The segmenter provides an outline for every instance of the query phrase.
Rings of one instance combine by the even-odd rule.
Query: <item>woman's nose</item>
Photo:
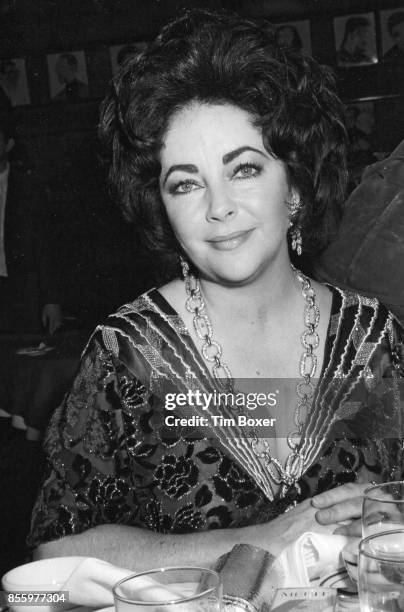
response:
[[[223,221],[230,217],[235,215],[237,210],[237,206],[235,202],[223,188],[216,188],[208,190],[208,199],[209,197],[207,213],[206,217],[208,221]]]

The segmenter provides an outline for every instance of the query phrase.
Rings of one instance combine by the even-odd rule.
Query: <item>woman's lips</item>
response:
[[[207,241],[212,245],[212,247],[217,250],[224,251],[232,250],[240,246],[245,243],[253,230],[248,230],[236,232],[226,235],[220,235],[213,238]]]

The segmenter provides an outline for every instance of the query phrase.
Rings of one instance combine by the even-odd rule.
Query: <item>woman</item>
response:
[[[126,215],[135,219],[153,252],[164,251],[183,273],[122,308],[95,331],[87,347],[73,389],[54,418],[46,441],[51,468],[34,512],[31,543],[39,547],[37,556],[91,554],[134,569],[185,563],[209,564],[238,542],[250,542],[276,553],[305,530],[355,530],[360,512],[360,497],[366,482],[401,476],[400,445],[394,441],[374,440],[380,405],[387,397],[392,418],[397,405],[398,348],[403,336],[387,311],[375,301],[320,285],[291,266],[290,255],[314,257],[330,240],[339,219],[345,184],[345,133],[331,77],[311,59],[277,47],[272,30],[240,18],[194,10],[165,28],[153,44],[127,62],[103,106],[100,131],[112,154],[111,179]],[[274,426],[241,427],[230,398],[269,388],[263,413]],[[395,383],[371,403],[367,391],[386,375]],[[212,400],[220,391],[229,394],[217,407]],[[252,416],[249,406],[237,414]],[[179,421],[192,415],[200,421]]]

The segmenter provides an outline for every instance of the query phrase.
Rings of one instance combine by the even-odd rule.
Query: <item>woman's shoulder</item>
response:
[[[332,306],[328,329],[325,359],[328,373],[334,368],[338,373],[350,372],[350,376],[358,375],[371,372],[376,375],[389,376],[394,369],[401,371],[404,360],[404,330],[399,322],[389,310],[377,298],[366,296],[354,291],[327,284],[332,294]]]
[[[343,288],[333,285],[327,283],[326,285],[332,293],[331,328],[335,328],[340,325],[346,328],[359,329],[368,334],[383,334],[398,338],[404,338],[404,328],[401,323],[391,311],[381,302],[375,297],[364,295],[353,290]]]
[[[330,290],[333,296],[333,300],[335,303],[334,308],[338,308],[338,310],[345,309],[360,309],[364,311],[378,312],[386,318],[392,316],[387,307],[382,304],[375,296],[367,296],[354,290],[344,288],[340,286],[329,283],[320,283]]]
[[[158,289],[152,288],[130,302],[125,303],[96,327],[86,347],[91,347],[95,344],[101,346],[101,350],[105,349],[116,356],[124,351],[131,352],[141,346],[157,347],[161,339],[168,336],[173,337],[183,332],[183,325],[180,317]]]
[[[133,300],[122,305],[113,313],[108,316],[105,323],[107,324],[111,319],[123,316],[140,314],[144,315],[159,308],[165,309],[165,305],[164,300],[161,300],[161,293],[155,286],[140,295]]]
[[[152,288],[139,296],[135,299],[120,306],[116,311],[112,313],[98,326],[99,328],[112,327],[125,327],[130,322],[139,325],[147,324],[151,319],[156,320],[159,318],[163,320],[176,314],[170,305],[157,288]]]

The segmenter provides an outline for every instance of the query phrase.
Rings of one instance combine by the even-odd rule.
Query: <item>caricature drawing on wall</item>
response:
[[[366,65],[377,63],[376,38],[374,16],[373,13],[358,14],[334,18],[334,27],[338,66],[347,67]]]
[[[69,102],[76,102],[89,97],[89,89],[85,55],[83,51],[77,51],[47,55],[49,74],[50,96],[54,101]]]
[[[8,59],[0,60],[0,86],[5,94],[8,98],[12,106],[28,105],[31,103],[26,73],[25,60],[21,58]]]

